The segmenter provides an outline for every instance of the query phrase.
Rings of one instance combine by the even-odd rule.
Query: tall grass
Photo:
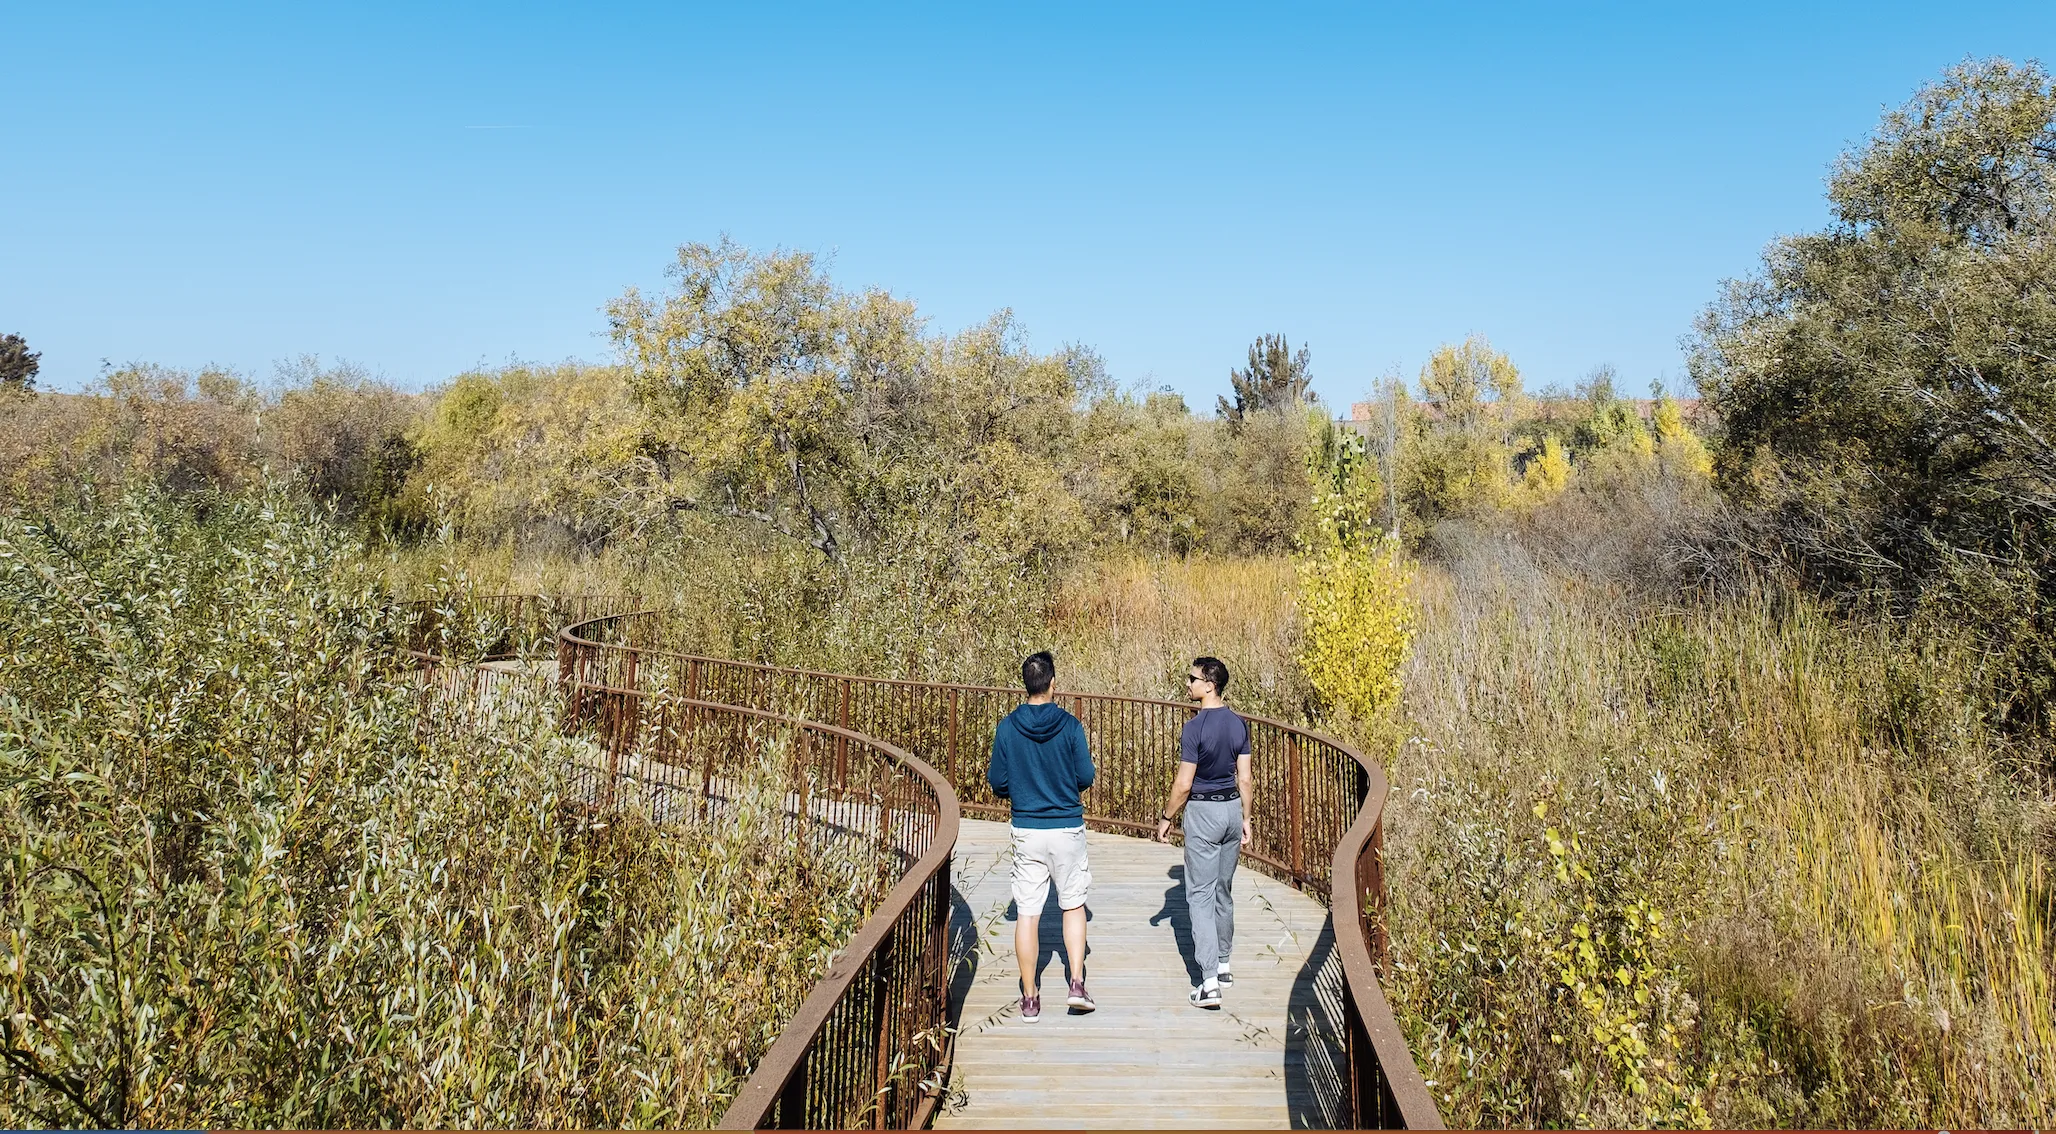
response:
[[[346,541],[284,499],[132,497],[89,513],[0,521],[0,889],[7,919],[0,959],[0,1119],[11,1125],[218,1127],[706,1125],[716,1118],[811,984],[877,898],[878,871],[800,854],[771,777],[735,776],[745,790],[718,826],[658,827],[630,813],[591,823],[563,805],[562,774],[571,757],[538,696],[423,711],[423,685],[392,661],[400,630],[380,602],[383,584]]]
[[[1414,1027],[1414,1050],[1453,1124],[1672,1124],[1848,1126],[2047,1125],[2054,1115],[2046,1082],[2056,1059],[2056,989],[2052,987],[2049,805],[2020,774],[2026,759],[1984,725],[1974,697],[1977,655],[1922,631],[1836,622],[1766,586],[1735,600],[1659,610],[1553,577],[1505,548],[1432,574],[1423,589],[1428,611],[1407,680],[1408,737],[1395,758],[1390,852],[1398,1006]]]
[[[1072,574],[1057,590],[1048,628],[1059,664],[1059,686],[1100,693],[1183,700],[1183,676],[1195,656],[1218,655],[1231,668],[1230,700],[1250,713],[1298,718],[1307,693],[1295,659],[1298,635],[1292,562],[1279,556],[1227,559],[1201,558],[1170,560],[1120,559],[1088,565]]]
[[[638,605],[661,613],[661,639],[674,648],[747,661],[925,680],[1012,683],[1022,656],[1047,646],[1046,621],[1054,593],[1040,577],[998,564],[977,564],[947,575],[935,571],[918,545],[832,564],[811,548],[685,514],[671,527],[638,541],[621,541],[592,556],[455,542],[432,543],[393,558],[385,568],[396,593],[414,593],[458,579],[475,592],[632,595]]]
[[[1388,857],[1395,967],[1389,989],[1448,1120],[1457,1125],[1935,1126],[2049,1124],[2052,1058],[2051,813],[2038,754],[1986,727],[1979,656],[1939,628],[1839,620],[1765,582],[1666,605],[1666,586],[1621,587],[1589,563],[1530,559],[1520,540],[1451,538],[1418,584],[1424,608],[1401,711],[1385,722],[1329,723],[1390,762]],[[993,588],[990,606],[919,608],[883,569],[834,577],[745,548],[557,566],[509,559],[508,581],[567,590],[647,589],[684,611],[679,631],[702,649],[804,664],[1004,682],[1024,646],[1054,646],[1065,687],[1169,698],[1193,655],[1217,654],[1237,673],[1230,700],[1247,711],[1306,720],[1289,559],[1110,560],[1083,565],[1040,593]],[[980,609],[996,620],[973,631],[939,625]]]

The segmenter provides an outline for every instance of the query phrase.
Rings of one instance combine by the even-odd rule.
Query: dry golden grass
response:
[[[1050,624],[1062,687],[1175,700],[1183,698],[1182,676],[1194,657],[1209,654],[1222,658],[1231,671],[1230,700],[1247,711],[1265,715],[1298,715],[1304,687],[1294,659],[1297,639],[1293,567],[1288,557],[1162,560],[1126,559],[1093,565],[1069,577],[1058,591]]]
[[[1972,711],[1966,654],[1897,630],[1836,624],[1797,601],[1752,600],[1671,610],[1644,609],[1549,578],[1517,559],[1430,573],[1421,588],[1428,612],[1408,676],[1409,739],[1397,757],[1391,846],[1399,1004],[1415,1030],[1415,1050],[1455,1124],[2046,1125],[2055,1114],[2044,1082],[2056,1060],[2051,974],[2048,804],[2009,773],[2022,759]],[[1663,911],[1675,927],[1651,968],[1648,1004],[1612,998],[1648,1050],[1627,1059],[1606,1044],[1548,949],[1585,926],[1600,936],[1635,902]],[[1551,874],[1547,828],[1578,838],[1593,884]]]

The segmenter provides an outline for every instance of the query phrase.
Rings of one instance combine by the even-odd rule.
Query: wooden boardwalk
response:
[[[955,858],[953,937],[960,960],[952,995],[960,1030],[948,1095],[934,1125],[940,1128],[1105,1127],[1330,1127],[1339,1111],[1343,982],[1324,905],[1244,865],[1236,874],[1237,931],[1232,964],[1236,979],[1218,1012],[1196,1009],[1185,1000],[1195,979],[1179,849],[1127,836],[1091,833],[1087,984],[1100,1008],[1092,1014],[1067,1013],[1060,915],[1052,894],[1041,921],[1043,1017],[1036,1023],[1020,1021],[1009,880],[1008,826],[965,819]]]

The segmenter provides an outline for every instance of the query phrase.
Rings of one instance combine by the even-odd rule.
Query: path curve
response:
[[[1127,836],[1087,832],[1092,881],[1086,981],[1100,1008],[1092,1014],[1069,1015],[1063,1004],[1065,962],[1059,913],[1052,896],[1041,920],[1043,1015],[1035,1024],[1020,1020],[1009,879],[1010,844],[1007,824],[966,819],[957,842],[953,936],[968,951],[951,999],[959,1030],[950,1090],[934,1122],[938,1129],[1089,1127],[1275,1128],[1340,1126],[1343,1052],[1342,978],[1325,905],[1255,870],[1239,869],[1235,879],[1237,934],[1232,961],[1236,977],[1219,1012],[1194,1009],[1184,999],[1195,980],[1179,849]]]

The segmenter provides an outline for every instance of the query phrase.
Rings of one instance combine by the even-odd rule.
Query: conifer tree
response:
[[[25,393],[33,391],[39,367],[40,353],[29,351],[26,341],[18,334],[0,335],[0,390]]]
[[[1250,412],[1283,409],[1310,401],[1310,350],[1303,345],[1295,354],[1283,334],[1266,334],[1250,346],[1246,368],[1230,370],[1234,399],[1232,403],[1226,398],[1217,399],[1219,415],[1234,425],[1239,425]]]

